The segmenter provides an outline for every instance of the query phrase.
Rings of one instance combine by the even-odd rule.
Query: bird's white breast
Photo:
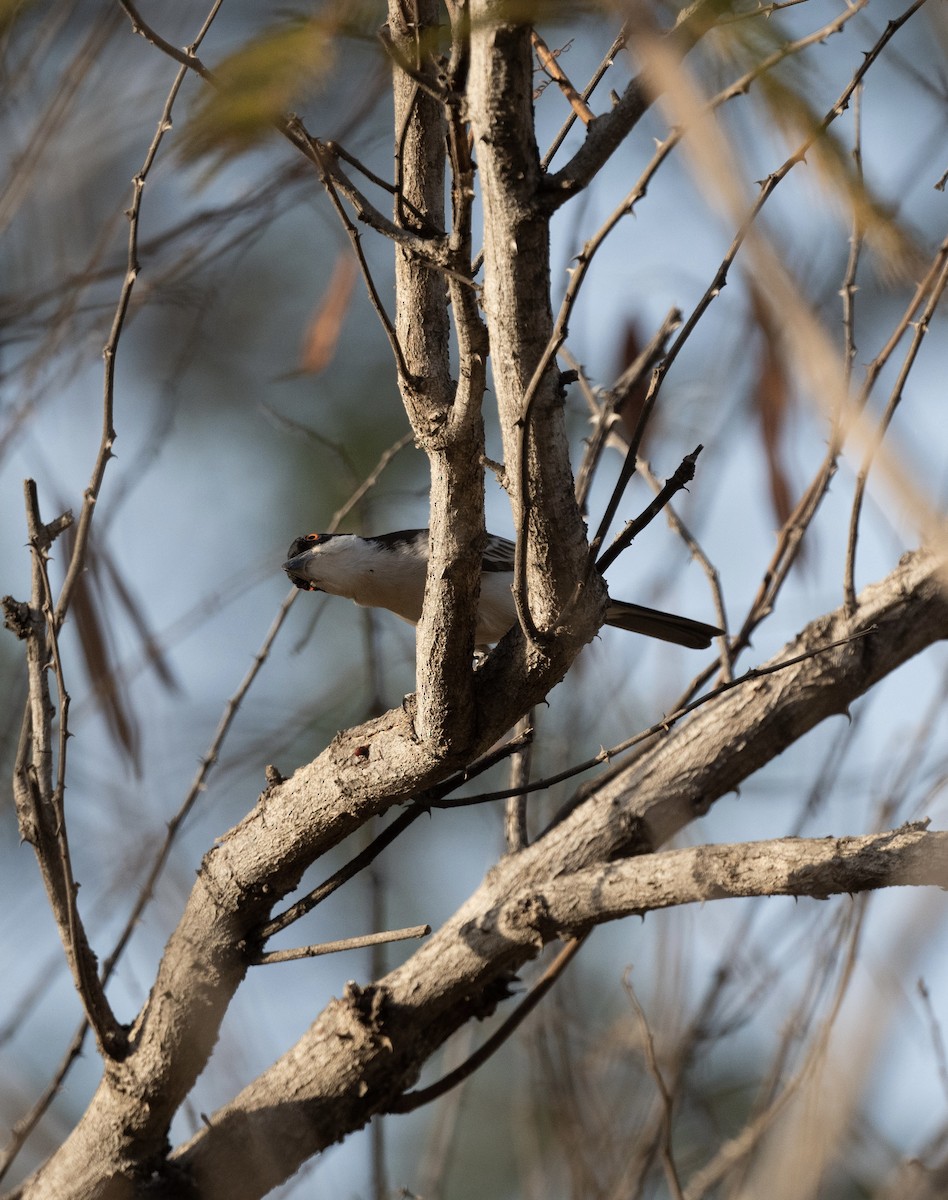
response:
[[[494,643],[500,640],[516,622],[516,610],[511,589],[514,574],[503,571],[483,572],[481,579],[481,589],[475,640],[478,647]]]
[[[421,614],[427,564],[426,545],[415,547],[404,543],[396,553],[362,538],[340,535],[327,542],[307,565],[307,575],[321,591],[348,598],[362,606],[387,608],[409,622],[416,623]]]

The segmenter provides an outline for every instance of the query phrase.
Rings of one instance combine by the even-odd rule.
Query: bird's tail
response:
[[[606,623],[611,626],[695,649],[704,649],[709,647],[713,638],[722,634],[722,630],[714,626],[685,617],[626,602],[611,600],[607,610]]]

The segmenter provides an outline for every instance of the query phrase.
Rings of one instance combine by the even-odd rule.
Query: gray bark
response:
[[[430,1054],[469,1019],[488,1014],[507,994],[508,978],[552,939],[573,936],[600,921],[670,903],[761,893],[769,874],[774,892],[820,896],[890,883],[943,883],[945,838],[913,830],[866,841],[763,843],[738,870],[733,847],[614,864],[615,859],[657,849],[670,835],[824,719],[843,712],[884,676],[948,632],[943,563],[923,550],[906,557],[888,577],[865,590],[853,615],[840,609],[810,624],[770,665],[812,654],[780,672],[740,685],[706,705],[635,762],[589,793],[583,803],[530,847],[501,861],[459,911],[407,962],[371,987],[351,989],[330,1004],[298,1043],[171,1156],[171,1177],[164,1164],[167,1124],[207,1060],[228,1002],[247,968],[254,928],[313,858],[368,816],[399,803],[444,771],[444,760],[425,755],[401,710],[340,736],[320,758],[262,796],[255,809],[207,855],[180,924],[169,942],[154,989],[132,1032],[130,1056],[110,1067],[84,1117],[62,1147],[22,1190],[23,1197],[110,1197],[148,1194],[140,1173],[150,1165],[162,1170],[163,1195],[187,1196],[184,1180],[201,1198],[261,1196],[315,1153],[358,1129],[410,1087]],[[478,697],[489,724],[511,724],[503,692]],[[819,647],[846,637],[854,639],[822,654]],[[352,755],[356,745],[370,745],[369,759]]]

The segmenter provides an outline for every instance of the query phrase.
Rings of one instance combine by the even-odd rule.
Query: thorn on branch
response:
[[[48,523],[39,525],[36,532],[31,540],[31,544],[35,543],[35,549],[44,554],[49,550],[56,538],[73,524],[74,519],[72,511],[68,509]]]
[[[625,551],[634,539],[667,505],[677,492],[684,489],[694,479],[696,459],[703,449],[703,445],[699,444],[693,452],[684,458],[678,468],[655,498],[639,516],[628,523],[606,551],[601,555],[596,564],[597,570],[602,573]]]

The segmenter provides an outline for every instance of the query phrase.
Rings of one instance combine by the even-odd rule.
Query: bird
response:
[[[297,588],[345,597],[362,606],[384,608],[416,626],[421,617],[428,562],[428,529],[410,529],[366,537],[348,533],[310,533],[293,540],[282,568]],[[518,622],[512,590],[515,547],[508,539],[488,533],[483,553],[481,581],[475,638],[479,650],[497,642]],[[606,609],[606,625],[696,649],[706,649],[723,631],[715,626],[681,616],[610,598]]]

